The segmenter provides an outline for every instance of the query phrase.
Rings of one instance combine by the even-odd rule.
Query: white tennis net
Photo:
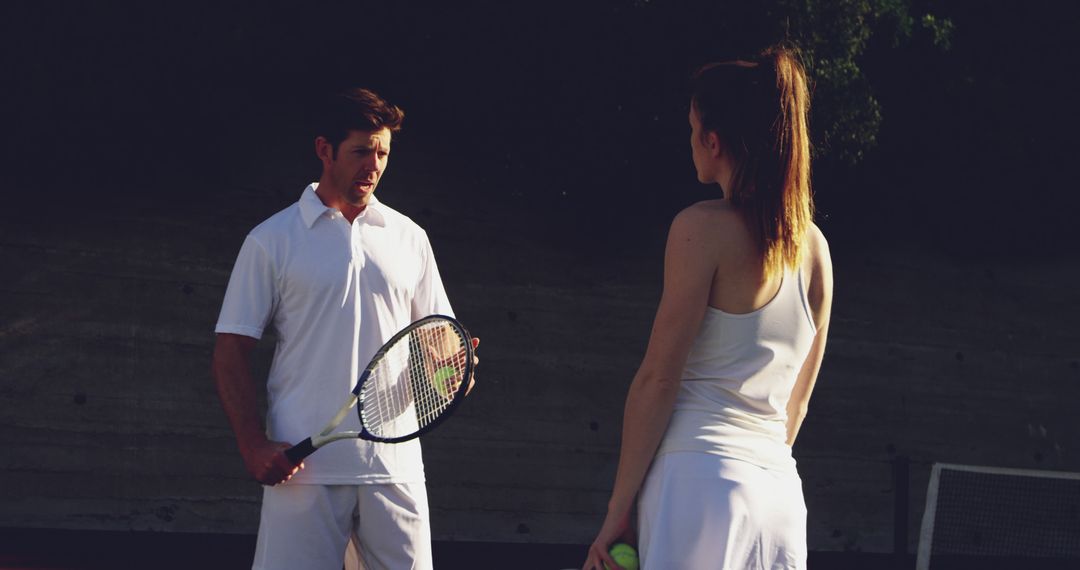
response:
[[[959,556],[1080,559],[1080,473],[1013,469],[936,463],[932,469],[919,541],[916,570],[930,570],[935,556]]]

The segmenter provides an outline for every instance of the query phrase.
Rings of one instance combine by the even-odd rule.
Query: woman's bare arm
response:
[[[671,417],[685,362],[704,315],[716,266],[718,241],[715,236],[715,220],[692,206],[676,217],[670,230],[665,255],[664,289],[643,361],[631,384],[625,404],[619,465],[606,519],[596,540],[591,547],[588,563],[600,568],[598,561],[613,564],[607,553],[608,546],[625,532],[634,501]]]
[[[826,345],[830,321],[833,291],[833,282],[831,258],[826,240],[817,227],[813,225],[807,237],[811,267],[808,288],[808,298],[817,329],[811,348],[801,368],[791,394],[787,408],[787,444],[793,445],[808,410],[809,403],[821,365]]]

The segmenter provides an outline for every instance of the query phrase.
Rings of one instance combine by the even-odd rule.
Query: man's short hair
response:
[[[315,136],[322,136],[330,142],[335,152],[339,144],[349,136],[350,131],[378,131],[385,128],[393,132],[400,131],[405,114],[402,109],[386,101],[373,91],[363,88],[351,88],[328,96],[315,113]]]

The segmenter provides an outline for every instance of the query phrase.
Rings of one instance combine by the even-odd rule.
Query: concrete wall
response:
[[[208,373],[216,316],[235,253],[249,227],[295,199],[303,184],[289,181],[230,184],[186,199],[182,188],[164,185],[156,195],[133,196],[98,209],[57,216],[33,207],[4,211],[0,235],[0,363],[0,442],[5,460],[0,468],[0,527],[21,527],[250,533],[256,528],[260,489],[246,477]],[[833,333],[817,390],[796,449],[810,513],[810,547],[814,550],[892,551],[895,457],[910,457],[909,543],[915,542],[930,465],[934,461],[1080,471],[1080,423],[1074,419],[1080,390],[1080,303],[1072,285],[1080,276],[1076,262],[976,261],[913,248],[876,250],[848,237],[831,241],[837,270]],[[621,247],[618,242],[559,239],[574,218],[556,208],[524,207],[510,199],[476,202],[433,184],[440,174],[407,161],[387,179],[380,195],[428,228],[457,313],[482,342],[478,387],[453,420],[424,439],[436,539],[514,542],[586,543],[600,522],[615,470],[624,393],[644,349],[659,292],[663,233],[670,215],[643,216],[639,227],[657,238],[651,247]],[[271,342],[261,343],[257,374],[265,375]]]

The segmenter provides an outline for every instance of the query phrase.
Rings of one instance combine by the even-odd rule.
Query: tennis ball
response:
[[[446,366],[437,370],[434,374],[432,380],[433,385],[440,395],[448,399],[451,395],[451,389],[449,380],[453,378],[456,375],[457,371],[453,366]]]
[[[636,550],[628,544],[624,543],[616,543],[609,549],[609,554],[619,566],[626,570],[639,570],[639,560]]]

